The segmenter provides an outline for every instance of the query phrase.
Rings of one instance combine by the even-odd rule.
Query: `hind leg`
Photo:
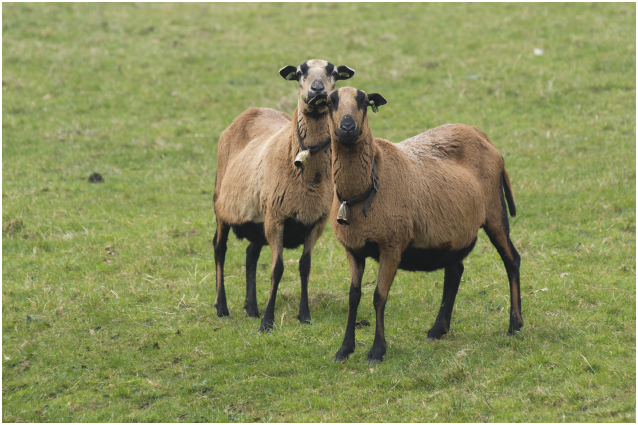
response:
[[[258,318],[261,316],[260,315],[257,303],[256,290],[256,275],[259,256],[263,245],[256,243],[250,243],[246,251],[246,297],[244,307],[247,317]]]
[[[523,323],[521,309],[520,286],[520,256],[513,245],[509,236],[509,228],[506,215],[505,214],[504,224],[494,225],[488,225],[484,228],[491,242],[496,248],[504,264],[508,276],[511,300],[510,304],[510,323],[508,332],[512,334],[521,330]]]
[[[443,335],[449,332],[449,328],[454,304],[464,269],[463,263],[460,261],[445,268],[443,295],[440,309],[434,324],[428,332],[428,340],[438,340]]]
[[[217,311],[217,316],[220,317],[229,316],[226,298],[224,282],[224,265],[227,248],[227,242],[230,226],[219,219],[217,221],[217,228],[214,237],[214,255],[216,266],[216,293],[215,307]]]

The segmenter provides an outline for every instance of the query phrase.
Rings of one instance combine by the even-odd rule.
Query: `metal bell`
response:
[[[298,153],[295,159],[294,164],[297,168],[301,168],[302,169],[309,163],[311,156],[311,154],[309,150],[303,150]]]
[[[338,211],[337,218],[337,222],[342,225],[348,225],[349,216],[350,214],[348,206],[347,206],[345,200],[341,205]]]

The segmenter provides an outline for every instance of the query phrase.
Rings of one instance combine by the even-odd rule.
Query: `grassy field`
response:
[[[636,4],[16,4],[2,4],[2,420],[7,422],[140,421],[277,421],[433,421],[634,422],[636,418]],[[300,326],[295,318],[299,301],[298,250],[284,252],[285,270],[279,292],[273,333],[259,335],[259,321],[244,317],[245,243],[230,237],[225,271],[231,318],[216,318],[212,237],[216,228],[212,205],[218,135],[246,108],[259,105],[294,112],[296,85],[280,79],[278,69],[317,57],[352,67],[358,73],[346,84],[383,95],[389,103],[369,119],[373,135],[397,142],[441,124],[456,122],[474,125],[486,132],[505,158],[519,213],[511,222],[512,239],[522,255],[521,281],[524,327],[521,335],[508,337],[509,291],[504,266],[483,232],[467,261],[449,335],[439,342],[426,343],[427,331],[434,321],[442,292],[443,273],[397,273],[386,310],[387,352],[384,363],[369,369],[365,361],[375,327],[357,329],[357,350],[344,365],[331,362],[345,331],[350,271],[342,249],[329,226],[316,247],[310,280],[311,326]],[[358,319],[373,320],[372,295],[378,266],[369,260]],[[265,248],[258,269],[258,302],[263,313],[269,287],[270,251]],[[86,182],[94,171],[103,175],[104,183]]]

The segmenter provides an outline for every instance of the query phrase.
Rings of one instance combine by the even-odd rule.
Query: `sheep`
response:
[[[246,295],[244,307],[248,317],[259,318],[256,294],[256,266],[263,245],[270,245],[272,254],[271,287],[267,304],[261,323],[260,332],[272,330],[277,289],[284,269],[282,256],[283,248],[296,248],[303,243],[303,253],[299,262],[301,282],[301,296],[298,319],[303,324],[311,321],[307,289],[313,248],[324,229],[329,217],[333,190],[329,133],[325,106],[309,106],[307,100],[333,90],[337,81],[351,78],[355,71],[346,66],[336,66],[324,60],[310,60],[297,67],[289,65],[278,71],[284,79],[298,82],[298,106],[291,119],[286,113],[267,108],[250,108],[236,118],[219,137],[215,190],[213,199],[217,225],[214,237],[214,254],[216,266],[216,295],[215,306],[218,317],[229,316],[224,283],[224,266],[228,235],[231,228],[239,239],[247,239],[250,243],[246,251]]]
[[[381,362],[386,351],[384,313],[387,297],[397,269],[424,271],[445,270],[442,302],[434,324],[428,331],[428,340],[436,340],[448,332],[454,303],[464,269],[463,260],[473,249],[479,229],[483,228],[501,256],[509,279],[511,302],[509,333],[518,332],[522,326],[519,271],[520,257],[509,237],[509,225],[505,201],[512,216],[517,215],[510,181],[500,154],[484,133],[473,127],[461,124],[443,125],[396,144],[372,136],[367,120],[367,105],[375,109],[387,102],[380,94],[367,94],[352,87],[344,87],[330,94],[316,97],[309,104],[328,105],[330,134],[332,139],[332,169],[335,188],[331,213],[331,223],[336,237],[344,247],[350,268],[351,279],[347,324],[343,342],[335,357],[335,361],[344,361],[355,349],[355,321],[361,294],[361,282],[367,257],[372,257],[380,264],[373,302],[376,313],[376,328],[374,341],[367,358],[370,364]]]

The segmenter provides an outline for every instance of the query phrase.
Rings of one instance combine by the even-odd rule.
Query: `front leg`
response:
[[[361,283],[365,267],[365,257],[357,256],[351,251],[346,248],[346,255],[350,266],[351,282],[349,296],[349,306],[346,330],[343,342],[341,347],[335,355],[334,361],[339,362],[345,361],[351,353],[355,352],[355,328],[357,312],[361,297]]]
[[[442,335],[448,333],[451,321],[451,317],[456,297],[464,268],[462,260],[445,268],[443,295],[440,309],[434,324],[428,332],[428,340],[436,340],[440,339]]]
[[[271,276],[271,287],[267,304],[261,323],[260,332],[268,332],[273,328],[274,320],[274,311],[278,286],[284,271],[283,258],[283,234],[284,226],[283,222],[265,224],[265,234],[271,248],[272,259]]]
[[[327,222],[327,218],[322,222],[318,223],[311,231],[306,238],[304,244],[303,253],[299,261],[299,268],[301,284],[301,292],[298,319],[301,324],[310,324],[311,320],[308,298],[308,284],[311,265],[311,259],[313,250],[316,243],[323,231]]]
[[[369,365],[382,362],[384,354],[386,353],[386,346],[384,320],[384,312],[390,288],[399,265],[401,258],[401,251],[386,252],[382,251],[380,254],[379,268],[377,284],[374,294],[374,299],[373,303],[376,314],[376,325],[374,342],[368,354],[368,361]]]

